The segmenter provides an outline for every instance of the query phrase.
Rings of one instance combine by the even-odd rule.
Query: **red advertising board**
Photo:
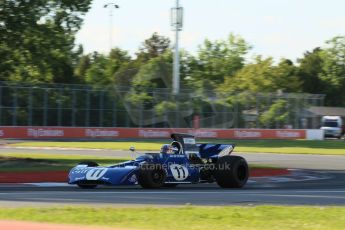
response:
[[[0,138],[25,139],[95,139],[102,138],[106,139],[127,138],[169,138],[171,133],[177,132],[194,134],[197,138],[209,138],[232,139],[306,139],[306,130],[284,129],[192,129],[180,128],[176,129],[162,128],[99,128],[57,127],[0,127]]]

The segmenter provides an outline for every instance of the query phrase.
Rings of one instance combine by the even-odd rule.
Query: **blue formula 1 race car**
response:
[[[171,134],[173,140],[170,145],[164,145],[161,149],[160,153],[147,153],[142,155],[134,160],[128,161],[110,166],[104,167],[99,166],[94,162],[83,162],[79,164],[70,171],[68,178],[69,184],[75,184],[82,188],[94,188],[100,185],[134,185],[138,184],[145,188],[175,187],[179,184],[212,183],[215,182],[222,188],[240,188],[244,186],[248,180],[249,174],[248,164],[244,158],[230,155],[234,148],[234,145],[216,144],[196,144],[194,136],[189,134]],[[130,149],[134,152],[134,147]]]

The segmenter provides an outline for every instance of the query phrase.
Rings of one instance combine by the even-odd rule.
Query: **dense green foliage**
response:
[[[0,52],[1,59],[0,66],[0,80],[4,81],[31,82],[70,83],[77,81],[73,77],[73,73],[74,63],[78,60],[79,56],[82,52],[81,48],[75,50],[74,36],[81,26],[82,20],[81,16],[88,11],[91,0],[72,1],[62,0],[34,0],[24,1],[2,0],[0,3]]]
[[[91,0],[72,1],[62,0],[35,0],[24,1],[2,0],[0,4],[0,81],[37,84],[38,83],[74,83],[87,85],[96,90],[113,89],[122,89],[119,99],[136,111],[144,109],[158,116],[169,116],[163,112],[166,107],[178,110],[184,109],[186,116],[201,113],[210,113],[227,112],[235,108],[240,112],[254,110],[260,115],[258,122],[267,127],[273,127],[268,121],[276,124],[274,127],[283,127],[285,117],[296,117],[300,110],[296,109],[299,104],[291,100],[284,102],[282,98],[274,98],[268,103],[272,108],[263,107],[257,97],[251,96],[260,93],[273,93],[281,95],[285,93],[309,93],[326,95],[325,106],[345,106],[345,37],[338,36],[326,41],[325,45],[306,52],[296,63],[286,59],[276,60],[259,56],[250,59],[246,56],[252,47],[242,37],[230,34],[227,38],[213,41],[206,39],[199,47],[195,55],[181,50],[181,89],[193,89],[193,105],[188,104],[189,98],[184,97],[164,96],[159,100],[148,89],[168,88],[167,92],[171,92],[172,60],[173,53],[169,39],[156,33],[142,43],[134,57],[130,56],[127,51],[117,48],[112,49],[108,54],[95,53],[85,54],[82,47],[75,44],[75,35],[82,25],[82,17],[89,9]],[[53,97],[49,100],[58,101],[57,97]],[[295,126],[299,121],[295,118]],[[177,100],[181,104],[175,104]]]

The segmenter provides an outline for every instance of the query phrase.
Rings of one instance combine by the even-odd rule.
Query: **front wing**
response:
[[[132,185],[137,184],[137,177],[138,167],[134,166],[118,167],[110,168],[112,167],[89,167],[80,165],[73,168],[70,172],[68,176],[68,184],[94,184],[117,185]]]

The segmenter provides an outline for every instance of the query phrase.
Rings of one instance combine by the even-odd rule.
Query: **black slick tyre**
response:
[[[216,168],[214,176],[218,185],[223,188],[239,188],[243,187],[246,183],[249,177],[249,170],[248,165],[245,159],[239,156],[224,156],[219,158],[216,164]]]
[[[91,184],[76,183],[78,184],[76,185],[80,188],[85,189],[93,189],[97,187],[97,185]],[[86,162],[81,162],[77,165],[87,165],[87,167],[95,167],[99,166],[96,162],[88,161],[84,161]]]
[[[178,184],[167,183],[169,184],[164,184],[163,188],[164,187],[169,188],[173,188],[177,187]]]
[[[166,179],[166,174],[165,170],[160,166],[162,165],[148,164],[142,164],[140,168],[138,174],[138,182],[143,188],[150,189],[155,189],[163,187]]]
[[[77,186],[82,189],[93,189],[97,187],[97,185],[86,184],[78,183]]]

